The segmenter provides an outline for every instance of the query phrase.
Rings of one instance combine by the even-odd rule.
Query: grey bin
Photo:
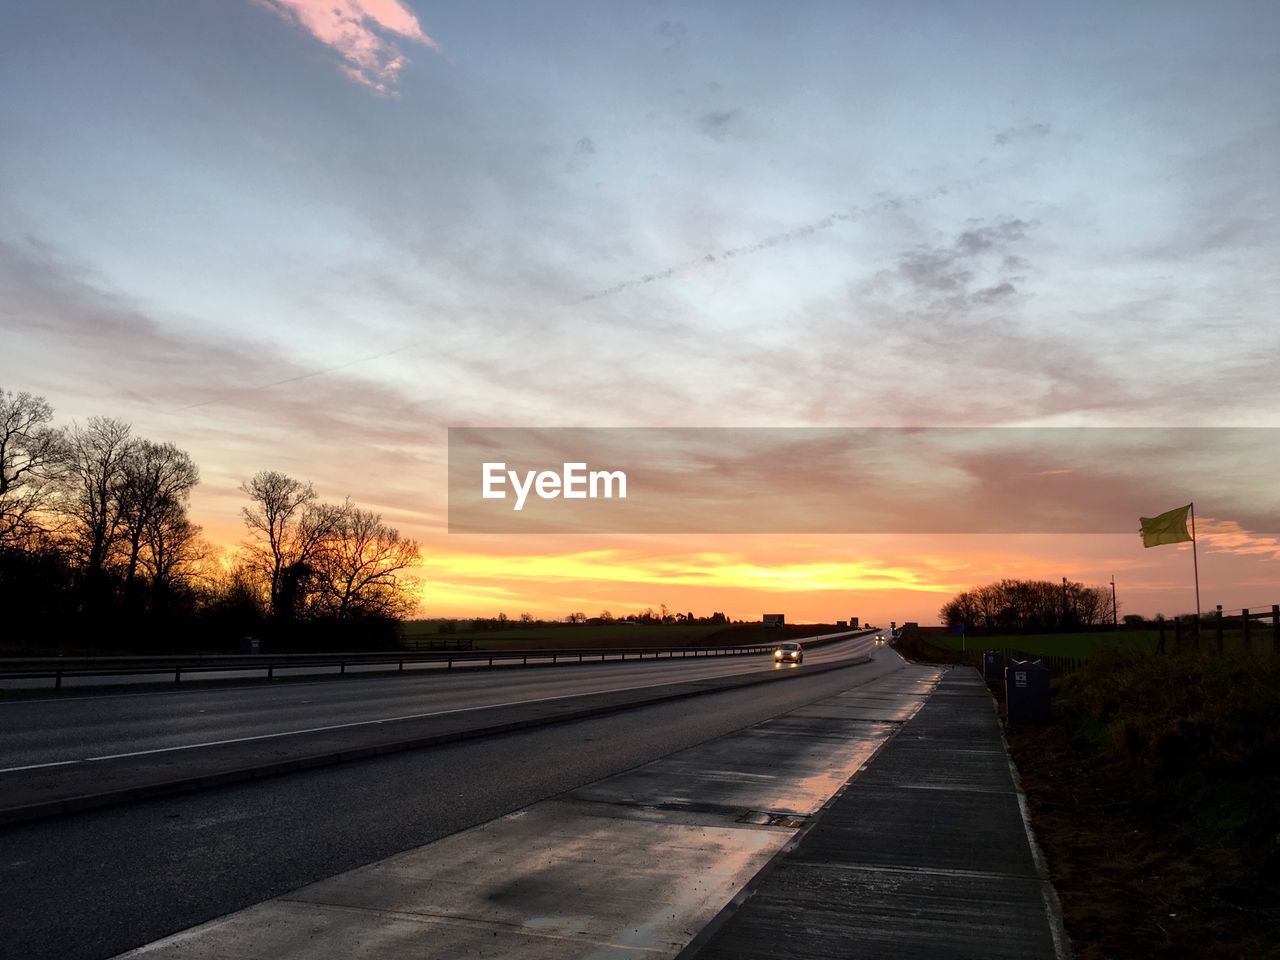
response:
[[[999,680],[1003,672],[1003,654],[997,650],[992,651],[985,651],[983,657],[983,677],[987,680]]]
[[[1042,725],[1049,723],[1050,699],[1050,672],[1040,660],[1031,661],[1011,660],[1005,671],[1005,685],[1008,721],[1010,725]]]

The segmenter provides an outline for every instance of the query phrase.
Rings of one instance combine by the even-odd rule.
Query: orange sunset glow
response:
[[[1269,428],[1277,414],[1271,357],[1278,220],[1252,171],[1274,153],[1275,124],[1236,94],[1270,81],[1201,76],[1208,111],[1178,99],[1160,62],[1109,57],[1091,33],[1055,26],[1072,71],[1101,85],[1067,96],[1027,45],[980,35],[1004,51],[977,70],[949,44],[919,59],[930,71],[906,72],[882,51],[925,41],[903,23],[837,43],[819,18],[803,16],[786,30],[802,48],[756,48],[775,29],[712,17],[703,31],[726,44],[702,51],[633,10],[608,30],[578,22],[590,42],[574,42],[536,18],[509,32],[459,10],[414,11],[395,3],[339,8],[282,0],[186,10],[82,11],[84,33],[108,39],[62,57],[52,21],[31,25],[32,42],[5,57],[26,92],[5,98],[0,253],[5,348],[0,352],[0,389],[45,398],[59,429],[108,416],[187,453],[199,471],[189,510],[220,562],[231,563],[246,540],[240,485],[264,469],[313,485],[319,500],[367,509],[421,548],[413,616],[623,614],[656,606],[749,619],[775,608],[795,619],[933,620],[953,592],[1006,576],[1116,583],[1123,612],[1170,614],[1195,608],[1185,548],[1142,549],[1137,519],[1195,500],[1200,518],[1202,598],[1232,608],[1269,599],[1280,581],[1273,484],[1238,475],[1266,459],[1193,456],[1187,471],[1145,465],[1141,451],[1115,449],[1087,480],[1053,455],[975,467],[942,447],[929,469],[910,474],[881,456],[872,508],[911,520],[920,476],[946,480],[960,496],[979,481],[995,492],[966,504],[981,523],[1028,510],[1010,476],[1071,486],[1084,509],[1124,500],[1123,523],[1096,534],[902,532],[824,533],[696,533],[703,502],[674,482],[663,489],[668,530],[465,534],[449,530],[448,429],[457,427],[784,428],[1052,427]],[[741,484],[745,532],[839,500],[853,472],[817,446],[776,465],[797,498],[786,508]],[[729,469],[708,450],[699,481]],[[127,37],[166,36],[144,54]]]

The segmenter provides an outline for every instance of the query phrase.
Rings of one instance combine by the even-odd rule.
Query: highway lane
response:
[[[569,697],[777,669],[771,658],[762,656],[674,660],[658,660],[458,672],[448,675],[426,673],[300,683],[258,684],[0,702],[0,772],[199,747],[203,745],[286,736],[323,729]],[[805,663],[822,663],[864,655],[873,648],[873,636],[860,636],[808,650]]]
[[[581,786],[899,671],[903,664],[892,651],[879,648],[871,664],[783,683],[717,693],[612,715],[357,762],[334,767],[30,823],[0,828],[0,923],[8,949],[29,960],[96,960],[338,873],[447,836]]]

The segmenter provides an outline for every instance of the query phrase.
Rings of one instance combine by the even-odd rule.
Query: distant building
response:
[[[859,617],[851,617],[849,620],[848,625],[850,628],[857,629],[859,626]]]

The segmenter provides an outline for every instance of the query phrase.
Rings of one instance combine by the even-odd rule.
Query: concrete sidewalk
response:
[[[998,960],[1064,960],[1071,952],[1060,922],[1057,899],[1027,825],[1025,802],[1016,781],[990,694],[975,671],[965,668],[949,671],[925,705],[826,808],[789,851],[783,853],[681,955],[682,960],[748,960],[850,957]]]

